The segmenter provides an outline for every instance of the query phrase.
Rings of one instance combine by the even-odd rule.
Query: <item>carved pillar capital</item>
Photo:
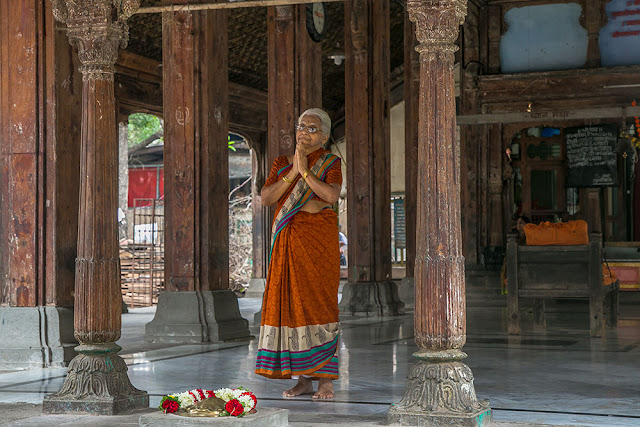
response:
[[[284,5],[286,6],[276,6],[276,20],[292,20],[293,18],[293,7],[289,5]]]
[[[459,31],[459,27],[464,21],[467,11],[467,0],[407,0],[407,10],[409,15],[409,19],[416,24],[416,32],[417,38],[420,44],[416,49],[420,52],[441,53],[449,53],[453,59],[453,54],[458,48],[455,44]]]
[[[128,27],[126,21],[139,8],[139,0],[52,0],[52,8],[54,17],[67,25],[67,31],[70,43],[77,45],[79,58],[82,64],[80,70],[83,75],[83,80],[113,80],[114,66],[117,59],[118,47],[126,48],[128,41]]]

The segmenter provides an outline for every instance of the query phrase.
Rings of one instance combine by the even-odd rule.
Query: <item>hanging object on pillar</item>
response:
[[[327,26],[326,22],[326,8],[324,3],[320,2],[318,3],[314,3],[306,5],[306,24],[309,35],[312,40],[318,42],[322,41],[326,35],[326,30]]]
[[[345,54],[344,49],[341,48],[339,43],[337,43],[335,48],[332,51],[331,50],[327,56],[328,58],[333,60],[335,64],[335,65],[340,66],[345,58]]]

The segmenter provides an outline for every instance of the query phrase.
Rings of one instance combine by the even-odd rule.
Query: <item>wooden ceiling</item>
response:
[[[267,32],[267,7],[229,9],[229,78],[230,82],[256,89],[266,91],[268,78]],[[323,107],[333,113],[341,111],[344,105],[344,63],[337,65],[327,56],[337,45],[344,48],[344,6],[342,2],[326,3],[328,24],[327,35],[322,42],[323,56],[322,66],[323,70]],[[136,14],[129,19],[130,33],[129,45],[126,50],[162,62],[162,14],[155,14]],[[390,8],[390,32],[391,40],[390,47],[391,71],[395,70],[402,65],[404,56],[403,49],[403,32],[405,8],[403,0],[392,0]],[[161,0],[141,0],[141,7],[160,5]]]

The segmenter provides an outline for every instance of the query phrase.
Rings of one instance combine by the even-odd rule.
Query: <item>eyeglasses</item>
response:
[[[295,126],[296,131],[301,131],[299,132],[306,130],[308,133],[313,134],[317,132],[318,132],[319,129],[317,127],[313,126],[308,126],[300,124],[299,124]]]

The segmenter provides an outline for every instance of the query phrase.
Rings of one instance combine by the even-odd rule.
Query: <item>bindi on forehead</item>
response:
[[[321,121],[317,118],[314,116],[305,116],[301,119],[300,120],[300,124],[304,124],[307,125],[311,124],[315,125],[319,125]]]

